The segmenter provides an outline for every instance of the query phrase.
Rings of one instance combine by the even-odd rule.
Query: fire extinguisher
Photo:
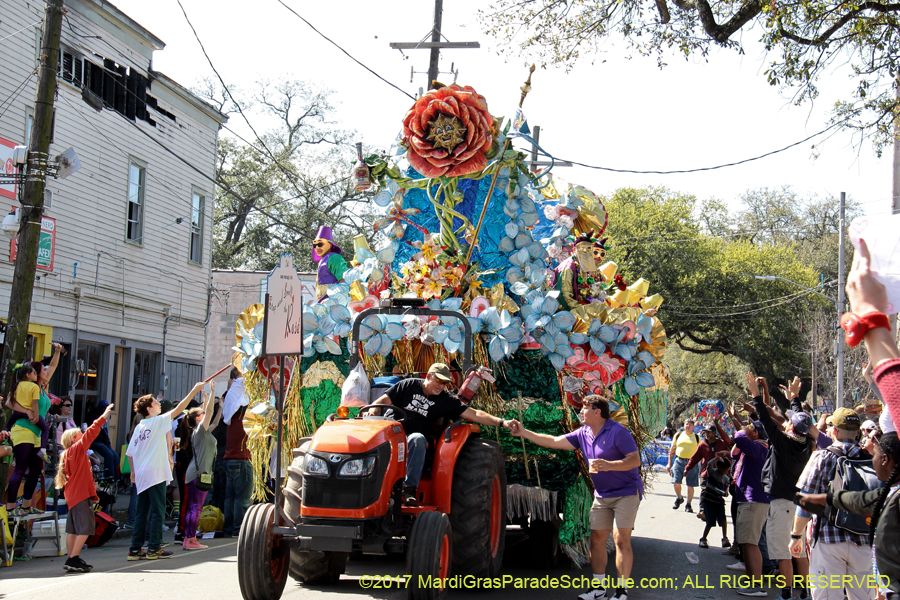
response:
[[[467,403],[472,400],[481,385],[482,381],[488,381],[492,383],[496,381],[492,375],[492,371],[488,368],[483,366],[478,366],[471,370],[459,390],[458,397]]]

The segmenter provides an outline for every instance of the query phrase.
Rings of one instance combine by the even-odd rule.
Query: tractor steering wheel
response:
[[[399,413],[400,418],[391,419],[397,422],[404,422],[407,418],[407,414],[405,410],[394,405],[376,404],[369,404],[359,408],[359,412],[356,418],[359,419],[363,418],[382,419],[387,419],[383,416],[369,415],[362,415],[363,411],[372,408],[378,408],[384,410],[391,410]]]

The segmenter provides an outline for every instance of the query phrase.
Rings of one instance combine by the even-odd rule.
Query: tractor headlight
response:
[[[376,460],[376,456],[368,456],[368,457],[351,460],[344,463],[339,472],[339,476],[350,477],[364,477],[372,474],[375,468]]]
[[[329,471],[326,461],[318,457],[308,454],[306,456],[304,468],[304,474],[312,476],[328,477]]]

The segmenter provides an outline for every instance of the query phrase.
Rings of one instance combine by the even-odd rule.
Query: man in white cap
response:
[[[373,404],[393,405],[406,411],[406,418],[402,425],[407,436],[407,473],[404,482],[404,503],[414,505],[418,503],[416,491],[423,470],[428,441],[432,436],[432,427],[436,421],[445,417],[452,420],[462,418],[485,426],[501,426],[511,430],[513,422],[504,420],[468,406],[454,394],[448,391],[452,386],[451,372],[448,366],[442,363],[435,363],[430,367],[425,379],[411,378],[398,382],[377,399]]]

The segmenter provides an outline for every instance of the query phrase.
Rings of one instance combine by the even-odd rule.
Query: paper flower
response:
[[[328,285],[326,289],[326,297],[322,300],[320,304],[327,308],[334,305],[347,306],[351,300],[349,292],[349,283],[340,283]]]
[[[564,367],[567,359],[574,355],[574,351],[570,344],[567,335],[561,332],[554,335],[546,332],[540,337],[541,351],[543,355],[547,356],[551,363],[557,371],[561,371]]]
[[[488,341],[488,353],[494,361],[499,361],[515,352],[524,335],[520,317],[512,317],[506,309],[498,310],[495,306],[482,311],[477,318],[468,317],[474,334],[481,333]]]
[[[636,332],[635,336],[638,342],[650,340],[653,326],[653,318],[642,313],[637,319],[635,323]]]
[[[404,209],[404,201],[403,197],[398,195],[399,197],[395,196],[388,210],[387,216],[376,221],[373,226],[375,231],[386,231],[388,235],[391,239],[402,239],[405,233],[406,223],[413,223],[408,217],[421,213],[420,209],[416,208],[408,208]]]
[[[392,351],[393,342],[402,338],[406,332],[403,326],[398,323],[387,321],[382,315],[372,314],[361,321],[359,332],[360,341],[365,342],[363,350],[368,354],[372,355],[377,353],[386,356]]]
[[[513,219],[521,220],[527,227],[532,227],[537,223],[538,219],[537,209],[533,200],[523,195],[518,197],[509,198],[504,207],[504,214]]]
[[[448,353],[454,353],[458,351],[462,345],[465,335],[464,325],[462,324],[461,319],[453,319],[453,324],[440,324],[435,327],[432,334],[435,343],[442,345]]]
[[[331,317],[329,309],[322,304],[303,305],[303,338],[304,350],[303,357],[312,356],[315,352],[322,353],[330,352],[331,354],[340,355],[341,351],[340,345],[334,340],[335,321]]]
[[[374,254],[369,249],[362,247],[356,249],[355,258],[358,263],[358,265],[346,271],[343,278],[346,283],[352,283],[356,281],[377,283],[383,279],[384,275],[382,271],[382,267],[393,262],[396,251],[399,247],[399,242],[396,240],[391,240],[389,246]]]
[[[544,252],[543,246],[538,241],[533,241],[510,256],[510,262],[514,266],[507,270],[506,278],[510,284],[526,279],[526,274],[529,266],[532,272],[539,271],[546,277],[546,264],[542,259]]]
[[[403,142],[408,148],[407,157],[412,167],[426,178],[455,177],[480,171],[487,167],[486,152],[490,151],[493,141],[492,128],[493,118],[488,111],[486,100],[471,87],[453,84],[428,92],[418,99],[404,117],[402,135]]]
[[[498,248],[501,252],[510,253],[523,248],[534,241],[533,237],[527,229],[523,221],[519,220],[515,223],[507,223],[504,228],[505,236],[500,240]]]
[[[590,324],[587,334],[591,348],[596,354],[600,355],[607,349],[607,345],[611,344],[617,341],[620,332],[613,327],[602,323],[599,319],[593,319]]]
[[[651,387],[656,384],[653,375],[645,370],[655,363],[653,355],[646,351],[642,351],[637,353],[629,363],[626,371],[628,375],[624,380],[624,385],[626,392],[630,395],[636,395],[640,390],[640,388]]]
[[[406,332],[404,337],[409,340],[418,340],[427,345],[432,345],[434,342],[433,332],[438,324],[438,320],[430,320],[422,321],[418,316],[412,315],[407,315],[401,320]]]
[[[340,305],[331,305],[329,308],[329,315],[334,324],[333,335],[340,337],[347,337],[350,333],[352,329],[352,315],[350,311],[346,306]]]
[[[248,330],[242,320],[239,320],[237,324],[240,336],[240,345],[233,347],[233,350],[239,352],[243,355],[241,359],[241,369],[244,373],[257,369],[257,360],[261,354],[262,350],[262,341],[264,326],[264,321],[260,320],[253,328]]]
[[[531,292],[540,291],[546,278],[547,274],[546,269],[540,268],[534,268],[529,264],[524,270],[522,279],[511,284],[510,291],[515,294],[521,296],[528,296]]]
[[[578,319],[569,311],[558,311],[553,317],[550,324],[545,327],[545,331],[553,335],[561,334],[566,336],[570,344],[575,345],[580,345],[587,342],[588,338],[586,333],[571,331]]]
[[[524,331],[531,333],[537,329],[545,327],[552,322],[553,315],[556,313],[559,307],[558,297],[559,291],[551,291],[546,294],[546,296],[536,295],[530,303],[523,305],[520,313],[524,320]]]

